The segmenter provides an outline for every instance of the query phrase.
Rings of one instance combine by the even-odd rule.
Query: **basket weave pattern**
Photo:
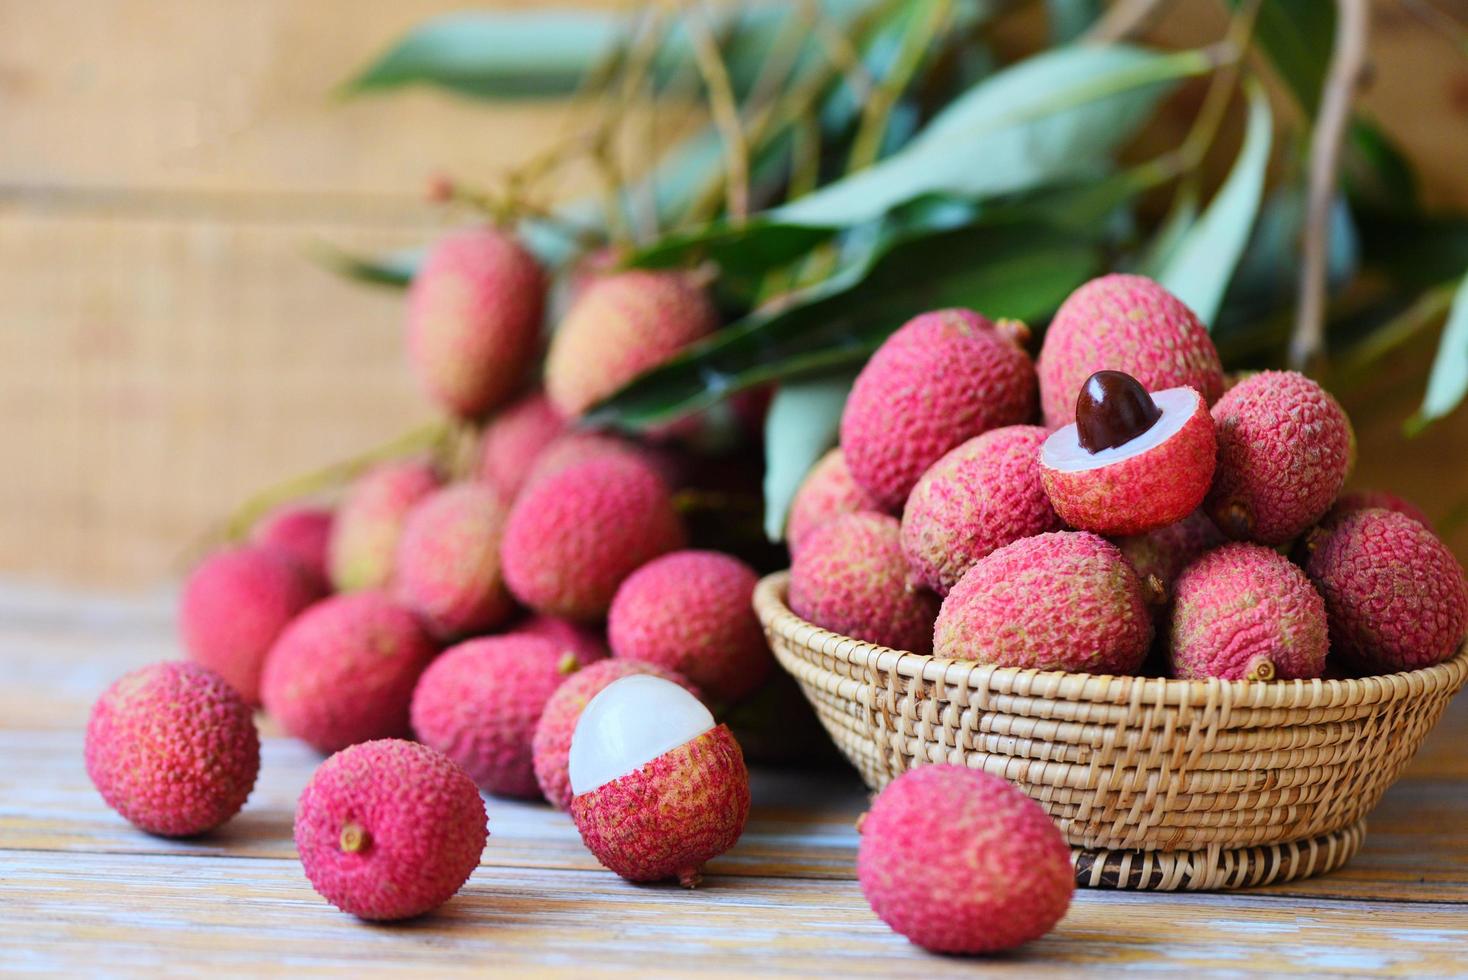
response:
[[[894,651],[820,629],[794,615],[785,604],[787,573],[763,579],[753,599],[777,659],[799,684],[836,744],[874,790],[915,764],[958,763],[1008,779],[1048,810],[1072,845],[1079,884],[1148,889],[1208,889],[1262,884],[1323,873],[1349,860],[1364,836],[1364,818],[1400,773],[1468,676],[1468,649],[1434,668],[1361,679],[1258,682],[1099,676],[989,666]]]

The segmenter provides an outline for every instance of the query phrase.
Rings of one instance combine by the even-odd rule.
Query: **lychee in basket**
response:
[[[836,744],[874,791],[908,768],[927,763],[954,762],[1007,778],[1046,809],[1071,843],[1078,885],[1155,890],[1205,890],[1261,885],[1323,874],[1344,864],[1363,843],[1366,816],[1402,771],[1468,676],[1468,649],[1433,667],[1381,676],[1342,680],[1234,681],[1091,675],[988,666],[888,649],[821,629],[795,615],[786,605],[787,572],[762,580],[753,600],[778,661],[796,680]]]

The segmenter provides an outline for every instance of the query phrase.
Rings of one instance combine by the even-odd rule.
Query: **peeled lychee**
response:
[[[1276,551],[1259,545],[1235,542],[1210,551],[1189,565],[1176,580],[1170,637],[1171,671],[1174,677],[1266,680],[1320,677],[1325,667],[1328,644],[1324,602],[1300,569]]]
[[[180,599],[179,626],[184,646],[191,659],[219,673],[251,706],[260,704],[260,680],[266,657],[273,643],[294,617],[321,596],[321,582],[286,553],[259,545],[221,551],[204,560],[188,577]]]
[[[734,846],[742,832],[750,805],[748,774],[739,745],[725,725],[718,725],[699,700],[674,682],[641,673],[614,681],[595,696],[582,712],[572,737],[568,767],[572,791],[571,814],[585,844],[603,865],[630,881],[654,881],[673,878],[686,887],[697,885],[703,864]]]
[[[565,424],[544,393],[536,392],[509,406],[493,418],[485,428],[482,436],[478,469],[478,478],[497,492],[503,501],[511,502],[523,486],[539,456],[564,430]]]
[[[832,520],[811,533],[794,558],[789,581],[788,605],[797,615],[824,629],[898,650],[920,653],[931,653],[933,624],[938,608],[939,597],[912,584],[901,546],[899,521],[891,516],[861,511]]]
[[[294,840],[305,874],[317,892],[341,910],[367,920],[393,920],[415,917],[437,908],[458,892],[477,866],[488,835],[485,807],[471,779],[445,756],[422,744],[385,738],[356,745],[335,754],[319,766],[302,793],[295,813]]]
[[[287,505],[272,512],[255,525],[250,534],[250,541],[255,544],[280,550],[289,555],[324,586],[329,582],[328,550],[333,521],[333,512],[326,508],[302,505]]]
[[[414,279],[408,297],[407,337],[408,355],[415,375],[425,392],[448,411],[461,417],[478,417],[511,397],[529,373],[539,342],[546,288],[544,276],[534,257],[510,234],[490,229],[473,229],[450,234],[434,245]]]
[[[1339,496],[1321,523],[1330,524],[1350,514],[1367,509],[1378,508],[1397,512],[1417,521],[1430,530],[1432,529],[1432,522],[1425,512],[1414,503],[1400,496],[1386,491],[1372,490],[1363,490],[1343,493]]]
[[[923,474],[906,501],[901,524],[902,549],[914,579],[944,596],[971,565],[997,548],[1027,536],[1060,529],[1063,525],[1045,493],[1040,474],[1039,449],[1048,434],[1042,427],[1022,425],[991,430],[952,449]]]
[[[531,799],[540,795],[533,768],[532,740],[536,724],[548,699],[568,674],[577,669],[575,659],[547,639],[521,635],[480,638],[464,642],[446,651],[424,673],[412,697],[411,716],[413,730],[422,742],[440,751],[466,770],[477,785],[491,793]]]
[[[612,656],[603,631],[596,627],[547,616],[533,615],[509,630],[509,635],[528,635],[550,640],[565,654],[572,656],[581,668]]]
[[[1423,524],[1403,514],[1382,509],[1369,509],[1352,513],[1322,531],[1308,559],[1307,572],[1325,600],[1332,649],[1344,657],[1350,666],[1363,673],[1383,673],[1427,667],[1450,658],[1463,643],[1468,625],[1468,598],[1462,569],[1451,552]]]
[[[619,586],[628,575],[653,558],[685,545],[684,529],[665,482],[646,465],[622,456],[599,456],[533,482],[513,504],[504,536],[501,560],[508,588],[519,600],[542,614],[584,621],[604,617]]]
[[[1074,422],[1076,397],[1088,377],[1100,370],[1117,370],[1132,376],[1150,393],[1183,386],[1194,388],[1210,405],[1222,395],[1224,384],[1219,355],[1206,329],[1188,307],[1158,283],[1141,275],[1113,274],[1091,280],[1074,291],[1062,305],[1049,325],[1036,365],[1045,420],[1052,429]]]
[[[1203,553],[1221,544],[1226,540],[1209,518],[1200,511],[1195,511],[1178,522],[1137,535],[1113,540],[1154,598],[1163,599],[1170,597],[1176,578],[1186,566]]]
[[[436,489],[439,481],[432,468],[424,462],[406,461],[381,465],[361,477],[352,487],[338,510],[330,539],[328,556],[332,584],[340,592],[385,587],[390,580],[401,530],[408,513],[418,501]]]
[[[728,555],[710,551],[678,551],[653,560],[627,578],[616,593],[608,617],[608,637],[616,657],[655,664],[673,670],[694,683],[713,700],[728,703],[743,699],[763,684],[774,665],[762,628],[751,603],[758,576],[744,563]]]
[[[1070,851],[1062,833],[1040,806],[1002,778],[955,765],[941,763],[908,770],[883,789],[862,821],[856,872],[863,892],[878,918],[917,945],[941,953],[989,953],[1010,949],[1047,934],[1066,913],[1075,888]]]
[[[93,706],[86,731],[85,760],[89,777],[108,805],[131,823],[149,833],[173,837],[196,835],[217,828],[236,814],[246,802],[258,775],[260,746],[250,707],[220,675],[195,663],[164,662],[133,670],[110,686]]]
[[[459,483],[437,491],[420,501],[407,517],[398,545],[393,584],[394,598],[419,615],[434,636],[446,639],[493,628],[506,620],[514,611],[514,604],[504,584],[499,555],[508,509],[494,490],[479,483]]]
[[[405,735],[408,730],[408,707],[418,678],[438,650],[414,615],[376,590],[337,596],[317,604],[297,618],[278,638],[267,659],[262,680],[262,696],[265,707],[286,732],[326,754],[360,742]]]
[[[674,682],[699,698],[699,692],[686,679],[671,671],[655,665],[634,660],[614,659],[598,662],[576,672],[558,687],[547,702],[535,729],[532,745],[535,777],[544,796],[557,809],[568,811],[572,797],[568,772],[568,758],[574,730],[584,708],[597,693],[616,680],[636,674],[648,674]]]
[[[1153,635],[1152,619],[1137,575],[1116,546],[1091,533],[1059,531],[1022,539],[999,549],[974,565],[945,598],[934,629],[934,654],[941,657],[1009,667],[1121,675],[1135,674],[1144,660]]]
[[[1040,453],[1040,469],[1046,493],[1062,519],[1074,528],[1109,535],[1134,535],[1172,524],[1192,513],[1205,498],[1213,478],[1217,447],[1214,422],[1200,393],[1186,386],[1149,394],[1135,380],[1121,372],[1103,371],[1089,377],[1078,399],[1077,422],[1059,428],[1046,439]]]
[[[792,499],[786,531],[786,539],[792,555],[813,530],[836,517],[859,511],[880,511],[881,507],[852,479],[841,449],[835,448],[826,453],[808,472]]]
[[[633,270],[602,276],[588,283],[578,296],[553,336],[545,367],[545,387],[552,402],[566,418],[577,417],[639,375],[671,358],[684,348],[711,333],[718,325],[717,312],[703,290],[683,272]]]
[[[855,481],[886,511],[899,509],[922,473],[952,448],[990,429],[1030,421],[1036,406],[1036,382],[1030,359],[1022,347],[1029,333],[1015,321],[994,322],[971,310],[947,309],[921,314],[898,329],[878,348],[856,379],[841,418],[840,439],[845,461]]]
[[[1323,517],[1336,499],[1350,467],[1354,439],[1348,419],[1337,401],[1312,380],[1296,372],[1264,371],[1243,380],[1221,397],[1212,410],[1218,442],[1217,472],[1205,506],[1215,523],[1229,537],[1273,545],[1286,543]]]

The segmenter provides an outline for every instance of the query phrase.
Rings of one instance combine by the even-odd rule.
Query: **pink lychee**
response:
[[[499,555],[508,510],[495,491],[481,484],[465,482],[439,490],[420,501],[408,515],[398,544],[393,583],[394,598],[420,616],[433,635],[446,639],[490,629],[503,623],[514,612],[514,604],[504,584]]]
[[[881,507],[852,478],[841,450],[836,448],[826,453],[809,471],[792,499],[786,531],[787,543],[793,555],[813,530],[836,517],[859,511],[880,511]]]
[[[509,406],[493,418],[485,428],[481,441],[478,468],[478,478],[496,491],[502,500],[510,503],[519,492],[541,453],[564,431],[565,424],[543,392],[536,392]]]
[[[325,586],[329,581],[328,550],[333,521],[333,512],[327,508],[304,505],[287,505],[273,511],[255,525],[250,534],[251,542],[261,546],[275,548],[287,553]]]
[[[416,503],[437,488],[439,481],[433,469],[422,461],[402,461],[379,465],[360,478],[351,488],[337,512],[329,544],[328,553],[331,583],[340,592],[385,587],[390,580],[398,542],[406,516]]]

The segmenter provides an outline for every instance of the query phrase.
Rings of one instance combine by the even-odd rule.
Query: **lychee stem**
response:
[[[1166,604],[1167,600],[1167,590],[1157,574],[1153,573],[1148,575],[1142,580],[1143,592],[1143,599],[1148,605],[1159,606]]]
[[[1215,514],[1215,521],[1221,530],[1236,540],[1248,538],[1252,530],[1254,521],[1251,513],[1246,505],[1239,501],[1233,501],[1224,506]]]
[[[679,883],[682,887],[691,889],[696,887],[702,880],[702,873],[700,868],[691,868],[678,871],[677,876]]]
[[[994,322],[994,328],[1018,347],[1023,348],[1027,346],[1032,336],[1030,329],[1023,321],[1012,318],[1002,318]]]
[[[580,664],[575,654],[570,651],[566,651],[557,664],[557,672],[564,676],[568,676],[576,672],[579,668]]]
[[[356,822],[349,822],[342,827],[339,842],[341,850],[347,853],[358,853],[364,850],[369,842],[369,836],[365,828]]]
[[[1248,680],[1268,681],[1276,678],[1276,668],[1274,662],[1268,656],[1259,656],[1252,660],[1248,671],[1244,678]]]

